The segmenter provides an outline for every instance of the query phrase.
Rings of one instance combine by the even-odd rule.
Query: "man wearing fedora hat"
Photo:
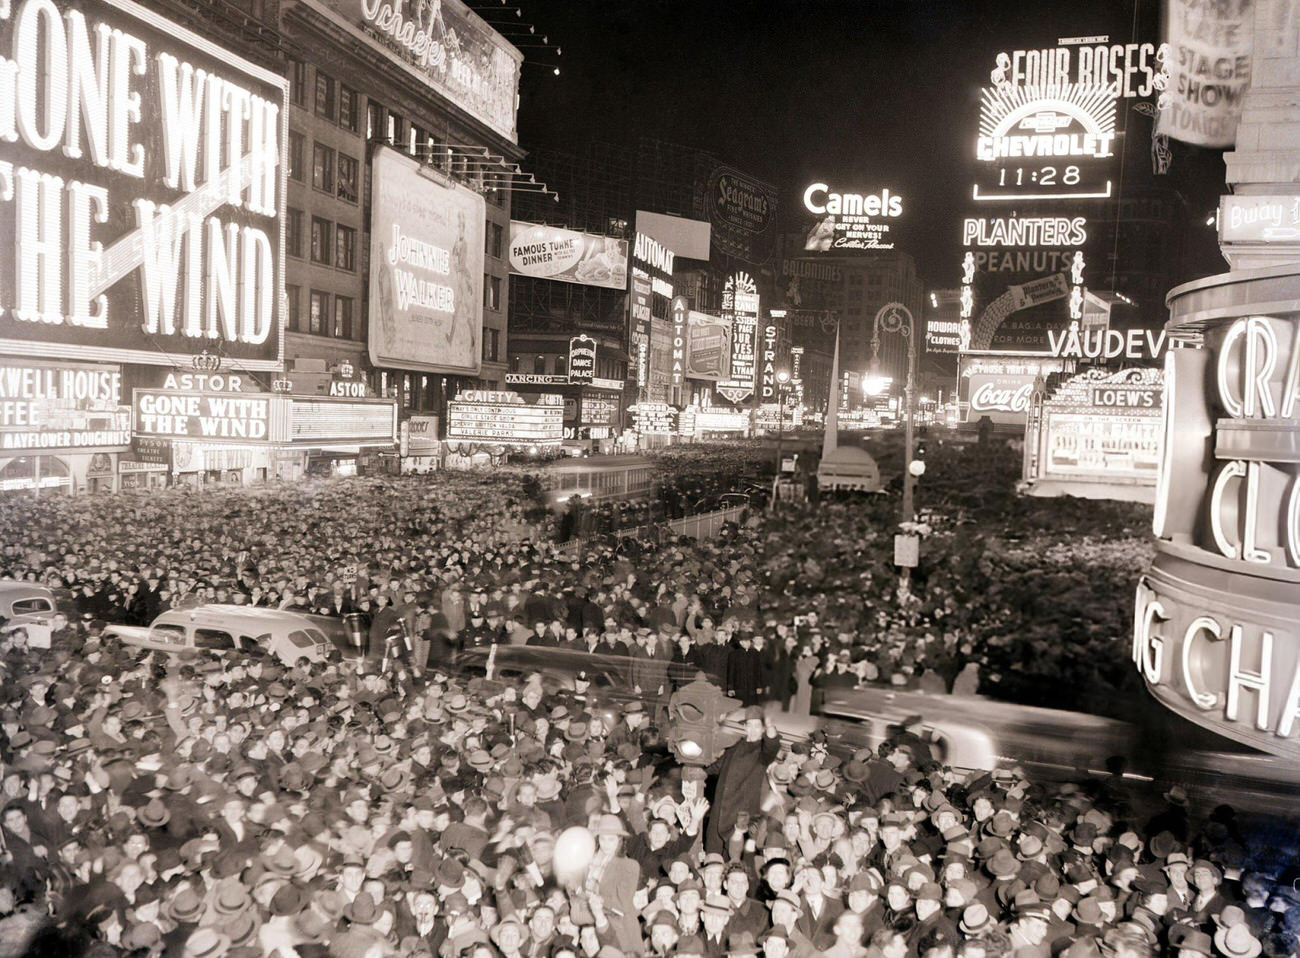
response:
[[[1051,913],[1048,905],[1036,900],[1038,896],[1034,895],[1033,899],[1017,904],[1016,916],[1009,928],[1009,940],[1013,958],[1049,958],[1051,953],[1047,935]]]

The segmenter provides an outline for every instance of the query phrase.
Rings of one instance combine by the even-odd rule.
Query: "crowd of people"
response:
[[[1236,958],[1295,953],[1300,907],[1276,850],[1256,848],[1227,807],[1195,820],[1186,795],[1171,790],[1155,819],[1104,786],[1041,786],[1018,774],[963,773],[941,765],[915,731],[896,727],[878,748],[847,751],[832,740],[781,736],[770,719],[826,681],[893,679],[909,649],[846,608],[852,570],[834,556],[871,543],[798,544],[797,521],[754,516],[712,540],[593,546],[575,561],[530,516],[527,477],[510,473],[397,480],[331,480],[287,488],[5,501],[0,514],[0,577],[37,580],[63,591],[68,606],[47,650],[28,648],[21,630],[0,631],[0,956],[97,953],[188,958],[379,958],[394,955],[485,958],[613,958],[637,955],[896,958],[1200,955]],[[200,600],[364,616],[378,640],[401,618],[414,648],[390,670],[359,672],[352,660],[316,665],[177,656],[134,649],[104,635],[106,623],[147,623],[159,610]],[[456,652],[491,642],[573,648],[632,656],[637,696],[611,717],[583,681],[559,691],[535,676],[510,680],[458,672]],[[675,662],[707,672],[736,697],[735,741],[710,766],[682,765],[666,745]],[[955,673],[971,650],[939,633],[925,657],[926,670]],[[852,518],[854,504],[822,505],[822,516]],[[893,586],[859,579],[859,592],[891,594]]]

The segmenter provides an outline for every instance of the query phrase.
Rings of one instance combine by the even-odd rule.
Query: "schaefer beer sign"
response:
[[[203,349],[219,352],[247,369],[275,369],[280,362],[286,82],[127,0],[101,0],[71,6],[51,0],[0,0],[0,350],[18,355],[188,365],[189,356]]]

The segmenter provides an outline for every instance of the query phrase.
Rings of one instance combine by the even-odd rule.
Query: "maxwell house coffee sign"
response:
[[[1274,753],[1300,760],[1300,495],[1300,276],[1281,269],[1213,277],[1171,292],[1171,336],[1200,334],[1204,348],[1176,347],[1167,354],[1165,431],[1154,518],[1158,557],[1137,590],[1132,657],[1151,691],[1171,709],[1224,735]]]
[[[126,0],[94,0],[74,5],[46,0],[0,1],[0,351],[21,355],[174,365],[205,349],[219,353],[247,369],[275,369],[280,363],[286,81]]]

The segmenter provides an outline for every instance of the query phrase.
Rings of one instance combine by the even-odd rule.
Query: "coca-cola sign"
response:
[[[971,407],[973,411],[986,412],[997,410],[1020,413],[1027,412],[1032,391],[1032,384],[1021,385],[1017,388],[1002,388],[991,382],[985,382],[971,396]]]
[[[986,416],[996,423],[1010,423],[1023,424],[1027,420],[1035,377],[1033,372],[974,372],[967,379],[968,421],[977,422]]]

